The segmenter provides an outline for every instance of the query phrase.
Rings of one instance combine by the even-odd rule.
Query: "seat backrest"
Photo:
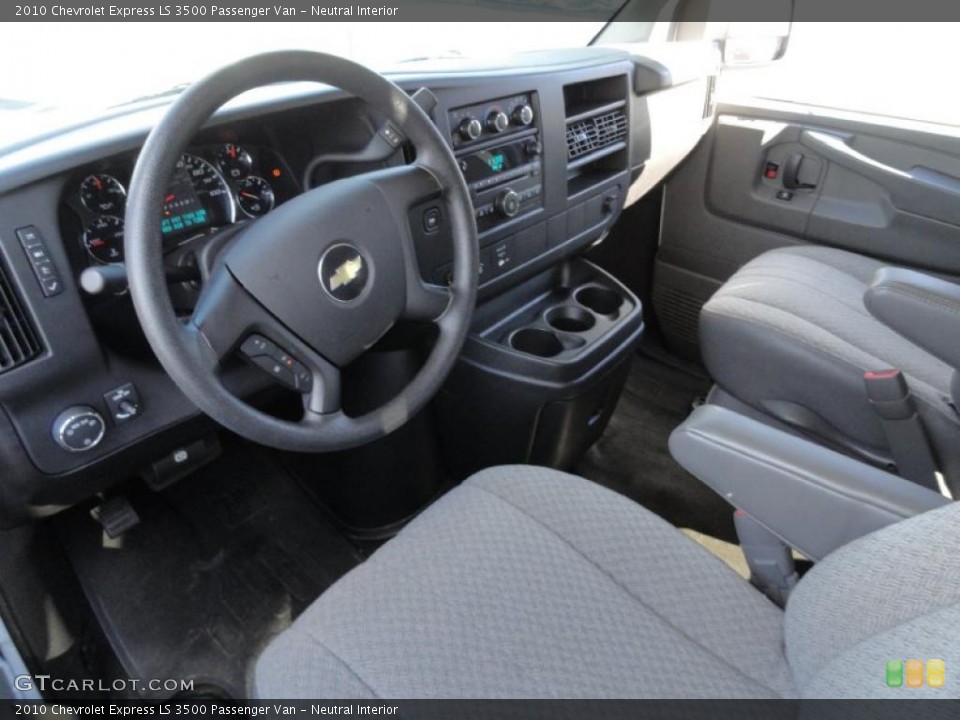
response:
[[[790,597],[785,618],[786,654],[802,697],[888,697],[893,698],[960,697],[960,504],[953,503],[866,535],[833,553],[807,573]],[[919,689],[896,684],[896,672],[887,684],[887,662],[942,660],[947,670],[943,687],[930,687],[926,680]]]

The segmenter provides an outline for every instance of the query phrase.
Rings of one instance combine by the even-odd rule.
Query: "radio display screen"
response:
[[[468,185],[503,173],[520,166],[526,162],[521,143],[513,144],[476,152],[463,156],[460,161],[463,173]]]

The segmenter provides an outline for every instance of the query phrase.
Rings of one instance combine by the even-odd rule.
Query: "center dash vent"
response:
[[[623,108],[585,118],[577,119],[568,124],[566,134],[568,154],[568,162],[573,161],[609,147],[626,141],[628,121]]]
[[[29,322],[1,265],[0,267],[0,374],[21,365],[40,354],[42,348],[35,332]]]

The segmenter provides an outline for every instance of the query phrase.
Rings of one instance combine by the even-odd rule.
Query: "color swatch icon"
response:
[[[945,664],[943,660],[935,659],[925,661],[918,659],[909,659],[905,661],[896,659],[886,661],[886,686],[893,688],[905,686],[909,688],[918,688],[923,687],[925,678],[927,687],[936,688],[944,687],[945,682]]]

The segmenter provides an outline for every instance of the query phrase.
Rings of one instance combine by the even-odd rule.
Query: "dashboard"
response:
[[[57,511],[133,474],[146,473],[199,443],[213,426],[168,378],[145,342],[124,283],[123,240],[126,193],[140,147],[167,105],[161,102],[107,116],[9,151],[0,163],[0,526]],[[480,303],[490,300],[598,242],[616,221],[651,155],[650,99],[670,88],[669,72],[621,49],[589,49],[525,54],[520,61],[447,70],[424,68],[389,77],[410,94],[426,87],[430,114],[457,158],[473,200],[480,245]],[[316,186],[361,173],[411,162],[416,154],[364,104],[332,88],[298,85],[265,87],[223,107],[188,146],[171,172],[160,221],[171,296],[177,311],[187,317],[218,246],[233,232]],[[442,204],[436,198],[409,208],[407,217],[423,282],[440,285],[449,282],[452,263],[450,235]],[[242,397],[282,391],[266,373],[239,360],[222,374],[224,384]],[[709,69],[684,82],[697,128],[709,122],[712,107]]]

